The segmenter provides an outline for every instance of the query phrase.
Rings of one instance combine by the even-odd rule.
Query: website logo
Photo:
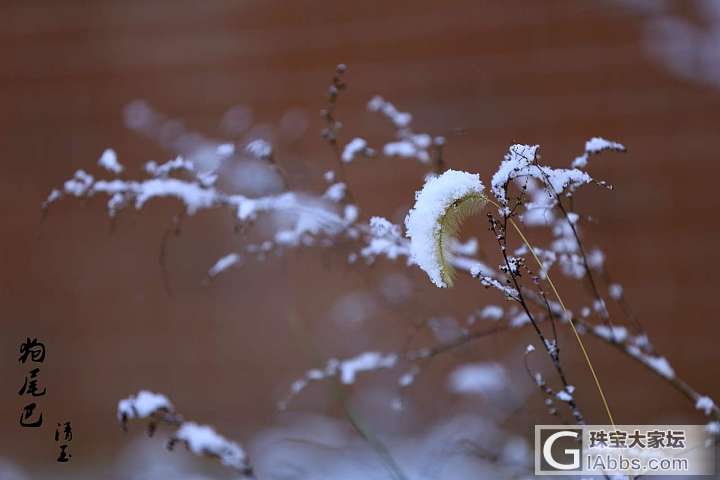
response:
[[[581,463],[582,445],[583,439],[582,430],[578,428],[556,427],[554,428],[541,428],[536,433],[536,439],[539,439],[539,445],[536,445],[536,457],[539,453],[539,462],[536,460],[541,472],[554,473],[560,471],[581,471],[582,467]]]
[[[604,476],[621,475],[714,475],[719,439],[704,425],[590,425],[576,426],[536,425],[535,430],[535,475],[600,475]]]

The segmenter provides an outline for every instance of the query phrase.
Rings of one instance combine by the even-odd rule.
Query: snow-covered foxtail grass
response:
[[[463,221],[483,208],[487,201],[484,192],[484,187],[478,175],[454,170],[447,170],[438,176],[429,178],[421,190],[416,193],[416,201],[405,220],[407,235],[410,239],[410,259],[426,272],[434,284],[439,287],[452,287],[455,270],[451,262],[452,253],[449,246],[456,238]]]

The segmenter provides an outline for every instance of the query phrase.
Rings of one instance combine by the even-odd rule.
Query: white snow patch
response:
[[[374,96],[369,102],[367,106],[368,110],[372,112],[380,112],[392,121],[396,128],[403,128],[408,127],[412,119],[412,115],[408,113],[398,111],[394,105],[384,99],[380,96]]]
[[[234,154],[235,152],[235,145],[231,143],[225,143],[223,144],[219,144],[216,148],[216,153],[221,156],[230,156]]]
[[[236,443],[229,440],[218,434],[212,427],[205,425],[200,425],[194,422],[184,422],[174,435],[174,439],[184,442],[190,451],[197,455],[210,455],[218,458],[222,464],[233,468],[242,469],[246,467],[246,455],[242,448]]]
[[[226,255],[221,258],[209,269],[208,274],[210,277],[214,277],[228,269],[234,265],[241,261],[242,257],[236,253],[231,253]]]
[[[338,182],[329,186],[325,193],[324,193],[322,197],[337,203],[341,201],[345,197],[346,189],[346,184],[342,182]]]
[[[628,332],[626,328],[622,326],[615,326],[611,327],[604,325],[596,325],[592,328],[595,334],[607,341],[614,342],[623,343],[628,337]]]
[[[500,320],[504,314],[502,307],[495,305],[487,305],[482,309],[480,313],[480,317],[484,319],[496,320]]]
[[[666,378],[671,379],[675,377],[674,371],[666,358],[658,356],[654,356],[643,353],[638,347],[632,345],[627,347],[627,352],[657,372],[662,376]]]
[[[249,153],[257,158],[262,159],[266,159],[272,156],[272,145],[268,141],[261,139],[256,139],[251,141],[245,146],[245,150]]]
[[[155,393],[145,390],[141,390],[135,395],[129,397],[118,402],[117,414],[118,420],[137,418],[145,418],[162,409],[168,411],[172,411],[173,407],[168,398],[164,395]]]
[[[573,400],[573,396],[569,392],[565,390],[560,390],[562,391],[557,392],[556,397],[560,400],[566,402],[570,402]]]
[[[710,415],[715,407],[715,403],[710,397],[706,396],[700,396],[697,400],[695,405],[697,409],[703,411],[706,415]]]
[[[370,261],[374,260],[378,256],[383,255],[392,260],[394,260],[401,256],[409,256],[409,242],[401,236],[401,231],[399,226],[394,224],[382,217],[371,217],[369,224],[369,234],[367,240],[367,246],[360,251],[361,255]]]
[[[365,352],[353,358],[340,362],[340,376],[342,384],[350,384],[354,383],[357,373],[364,371],[369,371],[384,368],[391,368],[397,363],[397,355],[393,354],[384,355],[378,352]]]
[[[461,366],[451,373],[449,380],[449,387],[452,392],[465,394],[494,393],[502,391],[509,382],[507,373],[504,367],[497,363],[474,363]]]
[[[121,173],[125,168],[118,162],[116,153],[113,149],[107,148],[102,154],[98,162],[99,165],[104,168],[110,172],[117,174]]]
[[[539,145],[525,145],[517,144],[511,146],[502,163],[492,178],[491,185],[493,193],[506,210],[508,201],[506,194],[508,184],[513,179],[534,178],[549,186],[553,193],[558,195],[567,192],[572,192],[580,186],[588,183],[593,180],[587,173],[577,169],[556,169],[536,164],[535,161]]]
[[[166,162],[162,164],[158,164],[153,161],[147,162],[144,167],[146,172],[153,177],[166,177],[171,173],[178,170],[192,172],[194,169],[194,165],[192,161],[186,160],[183,157],[179,156],[174,159]]]
[[[360,137],[356,137],[349,142],[344,148],[341,157],[342,161],[346,163],[350,163],[355,159],[357,155],[365,151],[368,145],[366,140]]]
[[[622,285],[615,283],[609,285],[608,289],[609,293],[609,295],[612,299],[617,300],[621,299],[623,295],[623,289]]]
[[[589,156],[608,150],[613,150],[622,152],[626,151],[625,146],[619,143],[615,142],[599,137],[594,137],[586,142],[584,154],[578,157],[573,161],[571,166],[574,168],[585,168],[588,163]]]
[[[394,367],[398,361],[398,357],[395,353],[385,354],[377,352],[364,352],[354,357],[343,360],[332,358],[328,360],[322,369],[312,369],[306,372],[302,378],[294,381],[291,385],[289,397],[279,403],[279,409],[285,409],[291,400],[300,393],[313,381],[318,381],[333,377],[339,376],[342,384],[353,384],[359,372],[390,368]]]

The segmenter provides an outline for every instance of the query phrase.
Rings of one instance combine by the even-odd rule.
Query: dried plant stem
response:
[[[571,318],[569,323],[590,371],[611,425],[615,426],[615,421],[597,374],[593,366],[586,348]],[[532,246],[517,224],[512,218],[508,218],[510,223],[532,255],[541,270],[544,268],[543,264],[536,254]],[[567,314],[567,310],[563,301],[557,289],[548,272],[546,278],[550,286],[564,313]],[[488,202],[495,206],[496,208],[501,209],[500,205],[488,198]],[[518,292],[521,291],[518,285],[517,288]],[[535,328],[539,331],[539,328],[534,324]],[[514,274],[510,276],[514,279]],[[503,255],[506,255],[503,250]],[[525,307],[527,314],[527,308]]]
[[[581,350],[594,380],[611,425],[615,428],[615,422],[605,395],[597,374],[593,366],[586,348],[578,332],[572,319],[568,321]],[[528,240],[514,221],[510,219],[512,225],[530,251],[533,257],[537,263],[539,268],[543,269],[543,264],[537,256]],[[548,272],[546,278],[565,315],[567,310],[557,289]]]
[[[498,232],[499,228],[491,213],[488,217],[491,223],[491,228],[498,240],[500,248],[507,270],[509,276],[517,292],[517,296],[516,300],[521,306],[528,318],[540,340],[544,348],[548,354],[565,390],[569,391],[570,384],[559,360],[556,349],[551,347],[550,343],[540,328],[526,301],[519,283],[517,279],[517,275],[514,271],[507,256],[507,241],[506,230],[508,220],[512,222],[512,220],[507,213],[503,217],[502,232]],[[581,412],[574,399],[571,397],[568,403],[575,418],[578,424],[585,424],[584,417]],[[553,312],[549,312],[551,316]]]
[[[148,417],[149,421],[147,428],[148,435],[152,437],[157,430],[158,424],[162,424],[176,428],[181,427],[185,421],[184,417],[179,413],[165,409],[158,409]],[[224,465],[240,473],[244,479],[251,480],[257,480],[253,466],[249,459],[245,456],[245,465],[241,467],[231,466],[224,464]],[[173,436],[167,442],[167,449],[172,451],[177,443],[187,443]],[[205,450],[202,455],[216,460],[220,460],[220,456],[216,453]],[[127,418],[123,417],[120,422],[123,430],[127,432]]]
[[[340,182],[345,183],[345,200],[350,203],[354,203],[354,197],[349,185],[345,168],[337,138],[341,123],[336,120],[335,113],[337,106],[337,102],[340,92],[346,89],[347,85],[344,81],[343,77],[347,69],[346,65],[338,64],[331,84],[328,89],[327,100],[327,104],[321,111],[321,118],[325,121],[326,127],[321,131],[321,136],[332,149],[337,169],[337,176]]]
[[[695,390],[687,383],[683,380],[675,376],[669,377],[664,375],[656,369],[644,362],[639,362],[646,368],[657,376],[665,380],[678,391],[694,403],[701,397],[701,394]],[[631,358],[636,359],[629,349],[627,344],[623,342],[619,342],[611,341],[593,332],[592,334],[596,337],[615,347],[620,351]],[[720,419],[720,407],[713,403],[711,411],[715,419]],[[593,331],[589,328],[587,328],[589,332]],[[585,326],[590,327],[589,325],[583,325]],[[584,324],[577,322],[582,325]]]

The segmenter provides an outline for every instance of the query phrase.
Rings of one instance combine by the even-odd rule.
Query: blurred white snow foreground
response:
[[[527,442],[521,437],[508,434],[486,419],[475,415],[462,415],[451,418],[418,432],[384,434],[379,438],[397,464],[402,477],[398,477],[388,466],[384,459],[344,421],[320,415],[294,414],[285,416],[276,426],[260,431],[248,445],[257,479],[263,480],[527,480],[531,478],[531,451]],[[194,461],[190,457],[154,448],[154,439],[139,437],[132,440],[114,462],[92,465],[93,459],[86,459],[88,467],[71,475],[72,480],[122,479],[133,480],[237,480],[236,476],[219,467]],[[19,465],[0,457],[0,480],[58,480],[56,470],[38,471],[31,466]]]
[[[252,474],[245,451],[236,443],[225,438],[216,432],[212,427],[189,421],[184,421],[181,416],[176,413],[172,404],[166,396],[148,391],[144,390],[118,402],[117,417],[125,429],[128,419],[143,419],[147,418],[151,421],[150,428],[150,433],[154,433],[155,423],[160,422],[178,426],[177,430],[171,437],[168,444],[168,448],[172,449],[175,444],[181,443],[194,454],[216,458],[224,465],[238,470],[249,476]]]
[[[424,431],[401,432],[393,429],[382,433],[376,431],[386,415],[397,415],[394,411],[373,408],[373,417],[366,426],[377,432],[370,443],[344,420],[296,413],[285,413],[280,425],[260,431],[250,442],[250,456],[236,443],[223,437],[212,427],[183,420],[165,395],[144,390],[119,402],[117,416],[123,424],[131,419],[144,419],[176,426],[177,430],[169,439],[170,445],[181,442],[193,453],[219,459],[221,463],[240,471],[241,478],[303,480],[367,480],[454,480],[462,478],[530,479],[531,452],[528,443],[521,437],[509,434],[498,427],[495,421],[502,420],[502,412],[493,421],[473,415],[461,415],[450,418]],[[172,477],[180,480],[226,478],[194,473],[195,467],[178,457],[163,457],[160,449],[153,463],[153,450],[133,448],[119,469],[135,478],[140,472],[148,480],[160,479],[172,471]],[[370,353],[349,360],[342,369],[339,365],[335,373],[341,381],[352,381],[357,371],[389,367],[393,356]],[[369,409],[368,398],[356,398],[360,411]],[[499,371],[488,374],[484,371],[480,378],[496,377]],[[379,454],[377,445],[381,445],[384,454]],[[476,371],[470,377],[478,377]]]

